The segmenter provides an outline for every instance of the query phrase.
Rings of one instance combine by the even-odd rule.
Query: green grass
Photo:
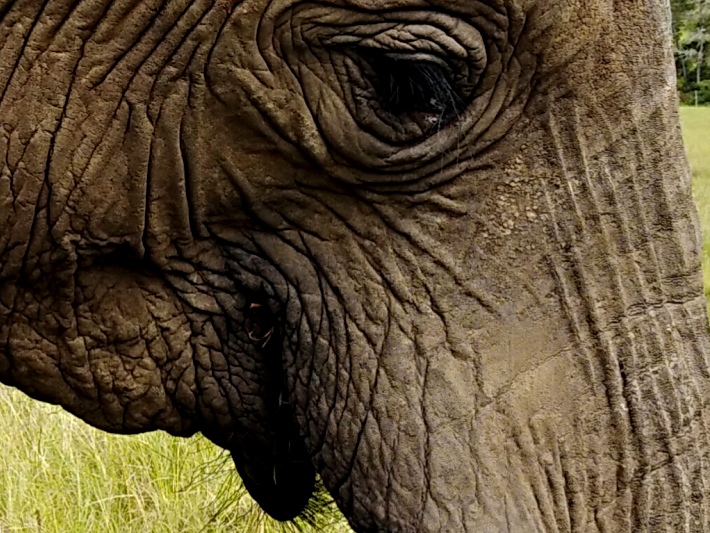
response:
[[[17,391],[0,386],[0,533],[21,532],[31,533],[224,532],[265,533],[282,530],[272,521],[266,520],[244,493],[228,456],[202,438],[184,440],[157,433],[128,437],[110,435],[92,428],[55,407],[32,401]],[[710,108],[685,108],[681,110],[687,148],[693,172],[694,191],[705,233],[704,261],[706,292],[710,298]],[[304,527],[303,531],[349,531],[342,521],[330,527],[326,526],[339,518],[331,505],[318,527]]]
[[[690,162],[693,179],[693,191],[699,210],[700,220],[704,235],[703,261],[704,281],[706,297],[710,300],[710,107],[682,107],[681,112],[685,145]]]
[[[332,532],[350,532],[334,505],[327,506],[316,527],[288,525],[284,527],[265,516],[245,493],[228,455],[203,438],[179,439],[160,433],[126,436],[111,435],[90,427],[59,408],[33,401],[14,389],[0,386],[0,533],[20,532],[55,533],[126,533],[223,532],[268,533],[281,531]]]

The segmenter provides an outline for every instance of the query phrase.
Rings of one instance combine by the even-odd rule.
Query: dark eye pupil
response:
[[[463,103],[446,68],[436,62],[419,59],[407,59],[405,54],[394,57],[383,54],[371,59],[370,63],[375,75],[373,85],[382,107],[394,115],[402,115],[414,113],[423,113],[432,115],[440,122],[449,121],[462,111]]]

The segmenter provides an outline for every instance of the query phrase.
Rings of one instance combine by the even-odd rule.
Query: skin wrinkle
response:
[[[12,308],[2,312],[2,380],[43,399],[57,402],[101,428],[122,432],[162,429],[184,436],[198,430],[228,449],[259,502],[278,516],[293,515],[309,492],[307,474],[278,478],[295,488],[284,499],[273,481],[280,441],[301,445],[357,531],[701,531],[708,528],[703,475],[707,461],[704,398],[708,392],[708,342],[698,269],[697,227],[678,133],[661,3],[639,6],[604,1],[546,4],[538,0],[482,2],[336,1],[326,4],[287,1],[110,3],[80,1],[57,33],[44,33],[40,3],[16,3],[0,21],[0,35],[8,34],[8,21],[21,20],[25,46],[0,105],[8,178],[19,198],[21,178],[37,196],[28,212],[13,213],[8,232],[28,241],[20,262],[0,247],[4,269],[0,295]],[[339,55],[305,32],[304,20],[330,15],[342,35],[379,16],[411,28],[461,19],[481,32],[489,57],[479,94],[461,121],[399,154],[394,146],[369,145],[344,101],[352,77],[336,64]],[[38,53],[68,33],[74,23],[83,29],[73,54]],[[250,338],[254,302],[263,305],[263,331],[278,323],[268,343]],[[279,399],[285,388],[293,413],[282,416]],[[617,47],[634,59],[620,69]],[[32,16],[19,20],[10,15],[20,8]],[[335,153],[345,145],[352,161]],[[83,11],[101,20],[87,24]],[[11,67],[16,55],[0,54]]]
[[[429,255],[437,265],[442,267],[445,271],[454,281],[457,286],[462,286],[469,296],[474,297],[480,306],[492,315],[496,316],[495,305],[488,298],[475,288],[470,286],[467,287],[459,281],[462,277],[456,267],[454,263],[445,256],[435,252],[436,246],[432,241],[427,242],[425,235],[411,234],[398,223],[394,217],[387,217],[384,212],[383,208],[377,213],[385,219],[386,223],[391,230],[396,233],[403,236],[412,246]]]
[[[134,81],[139,78],[138,74],[142,71],[144,63],[157,51],[159,46],[167,46],[163,43],[172,41],[172,39],[162,39],[162,29],[157,29],[155,41],[148,53],[141,53],[140,48],[133,55],[144,56],[137,62],[130,63],[125,70],[129,75],[127,82],[123,83],[118,105],[124,102],[128,103],[132,110],[143,107],[130,104],[133,98],[139,102],[143,99],[139,96],[132,97]],[[135,41],[130,43],[123,57],[127,60],[131,56],[130,52],[136,50],[136,44],[140,38],[147,38],[149,31],[158,21],[162,12],[160,8],[156,7],[154,14],[143,27],[143,30]],[[101,93],[103,86],[110,82],[115,85],[121,83],[117,80],[118,74],[109,80],[109,75],[120,71],[120,63],[116,63],[113,69],[107,71],[106,79],[95,84],[95,90]],[[86,167],[75,172],[75,176],[86,176]],[[150,117],[150,113],[145,114],[153,127],[158,119]],[[78,182],[68,188],[69,191],[80,190]],[[71,79],[76,79],[81,63],[76,63],[75,74]],[[180,16],[186,12],[190,5],[186,3],[185,9],[181,12]],[[65,206],[57,206],[57,211],[61,213]],[[69,204],[72,195],[71,191],[65,205]],[[103,140],[104,132],[99,139],[99,143]],[[98,142],[93,149],[95,151],[98,146]],[[60,171],[55,174],[60,176]],[[114,118],[117,113],[114,111]],[[151,74],[150,78],[155,78]]]
[[[36,13],[32,20],[27,32],[24,37],[15,59],[14,64],[8,71],[11,74],[3,88],[2,93],[0,93],[0,101],[6,101],[7,91],[16,73],[23,74],[23,70],[20,66],[20,62],[30,48],[29,45],[29,40],[33,35],[38,27],[40,16],[40,14],[44,12],[49,0],[45,0],[43,5],[39,12]]]
[[[617,482],[622,489],[628,486],[629,481],[625,466],[630,462],[628,455],[628,447],[622,442],[619,448],[625,456],[620,462],[619,477]],[[611,412],[617,415],[613,425],[621,431],[620,437],[621,441],[628,432],[625,427],[626,421],[618,415],[616,409]],[[612,406],[622,403],[618,398],[623,398],[621,393],[618,389],[611,392],[608,403]],[[576,306],[573,304],[566,307],[573,317],[576,313],[576,309],[583,309],[592,314],[595,306]],[[586,317],[575,320],[579,327],[583,327],[582,325],[591,323],[593,324],[598,323],[598,319],[589,319]],[[593,332],[584,334],[586,338],[592,341],[584,344],[590,344],[598,337],[599,333]],[[611,373],[611,377],[608,377],[604,380],[614,386],[621,381]],[[592,369],[594,364],[594,358],[591,352],[593,348],[585,354],[587,359],[591,361]],[[604,375],[605,373],[609,376],[609,370],[593,371],[595,375]],[[577,333],[578,338],[582,338],[580,333]],[[580,261],[575,261],[574,264],[578,265]],[[587,297],[589,302],[592,299]],[[550,212],[555,212],[551,208]]]
[[[665,432],[666,436],[667,439],[668,432]],[[668,350],[663,350],[662,353],[666,351]],[[666,448],[667,447],[670,445],[666,444]],[[623,294],[623,291],[620,293]],[[628,307],[628,304],[625,305]],[[655,323],[658,324],[658,322]]]
[[[319,442],[318,448],[322,448],[326,442],[325,433],[329,424],[335,412],[340,394],[336,387],[333,392],[334,396],[331,401],[327,403],[328,407],[327,416],[323,419],[326,421]],[[345,335],[349,337],[350,328],[348,326],[349,322],[347,321],[348,315],[343,315],[343,331],[345,331]],[[342,365],[340,362],[340,358],[336,355],[335,363],[337,371],[335,375],[337,384],[337,378],[340,372],[340,368]],[[346,393],[343,399],[343,403],[347,405],[349,387],[348,389],[349,380],[346,386]],[[343,354],[343,359],[350,360],[346,349],[346,353]],[[311,375],[313,375],[318,371],[312,367],[311,371]],[[325,308],[330,315],[329,307],[326,302]],[[341,417],[345,415],[346,410],[343,407]],[[335,427],[341,427],[338,423]],[[308,390],[313,390],[310,386]],[[322,278],[319,274],[319,279],[323,279]],[[350,345],[349,341],[346,346]],[[333,287],[329,287],[332,291]],[[330,322],[334,322],[332,318]]]
[[[669,430],[668,426],[668,422],[666,419],[666,431],[663,432],[664,440],[665,438],[666,442],[665,446],[670,450],[670,442],[668,439],[669,435],[672,434]],[[661,339],[657,339],[659,343],[658,349],[664,352],[668,351],[669,346],[661,346],[663,343]],[[621,291],[621,294],[623,294],[623,290],[621,288],[621,284],[618,272],[616,272],[617,276],[616,275],[617,282]],[[656,328],[661,327],[657,320],[655,320]],[[630,304],[624,303],[625,307],[628,308]],[[641,279],[639,279],[640,286],[643,287]],[[607,235],[607,242],[610,243],[611,242]],[[627,334],[631,333],[630,332],[627,327]],[[656,391],[656,395],[658,398],[658,391]]]

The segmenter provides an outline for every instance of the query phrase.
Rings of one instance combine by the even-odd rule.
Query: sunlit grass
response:
[[[160,432],[129,437],[112,435],[92,428],[58,408],[30,400],[18,391],[1,386],[0,396],[0,533],[18,532],[69,533],[247,532],[264,533],[285,530],[264,516],[245,494],[229,457],[203,438],[177,439]],[[332,528],[336,508],[329,506],[317,527],[299,526],[302,531],[349,531],[343,524]],[[300,530],[292,526],[288,530]]]
[[[690,162],[693,179],[693,191],[698,206],[701,224],[703,229],[704,237],[703,266],[706,297],[710,300],[710,107],[683,107],[681,111],[685,144]]]

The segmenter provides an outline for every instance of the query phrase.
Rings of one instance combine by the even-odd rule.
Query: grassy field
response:
[[[173,533],[222,532],[269,533],[283,531],[328,531],[333,533],[349,531],[333,504],[327,508],[317,527],[281,525],[265,516],[244,492],[229,456],[203,438],[177,439],[160,432],[129,437],[111,435],[92,428],[58,408],[32,401],[12,388],[0,387],[0,533],[18,532],[47,533]]]
[[[158,433],[129,437],[113,436],[94,429],[73,418],[58,408],[31,401],[19,392],[0,386],[0,533],[19,532],[35,533],[222,532],[268,533],[284,530],[255,510],[240,485],[229,457],[202,438],[182,440]],[[710,237],[710,108],[693,109],[685,108],[682,113],[686,143],[693,170],[694,188],[706,234]],[[342,522],[333,524],[338,518],[331,506],[322,524],[315,528],[303,527],[302,531],[348,531]],[[710,240],[706,236],[704,259],[706,287],[710,288]]]
[[[693,178],[693,191],[699,209],[700,219],[704,232],[704,242],[703,265],[706,295],[710,301],[710,107],[693,108],[685,107],[680,109],[683,126],[684,139],[691,166]]]

